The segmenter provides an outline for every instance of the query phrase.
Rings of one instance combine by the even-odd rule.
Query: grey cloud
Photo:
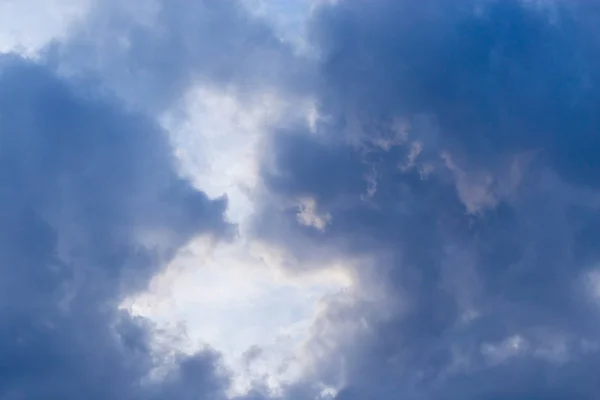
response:
[[[300,60],[260,21],[248,17],[236,1],[180,1],[137,3],[100,2],[69,40],[51,45],[43,56],[45,65],[34,65],[14,57],[2,57],[0,81],[0,237],[2,338],[0,393],[5,398],[221,399],[229,379],[212,351],[158,360],[149,347],[150,323],[115,311],[123,295],[140,290],[181,245],[200,233],[226,238],[233,229],[221,218],[227,202],[209,199],[176,176],[163,133],[149,117],[124,111],[132,106],[153,115],[172,105],[196,80],[248,90],[267,87],[316,96],[321,117],[314,135],[303,125],[290,132],[275,131],[265,154],[274,164],[264,166],[262,204],[254,225],[256,238],[278,245],[299,260],[364,259],[373,265],[352,270],[362,290],[382,289],[383,303],[334,302],[315,329],[314,342],[330,347],[309,376],[288,388],[285,399],[315,399],[321,383],[345,382],[338,399],[474,399],[597,398],[598,390],[594,374],[598,361],[597,305],[586,290],[586,275],[598,267],[597,233],[600,229],[598,181],[598,89],[597,22],[600,10],[593,2],[461,1],[343,1],[321,4],[312,18],[310,39],[318,52],[318,60]],[[298,205],[309,201],[313,216],[300,222]],[[173,365],[161,380],[147,380],[164,363]],[[245,399],[269,398],[266,389],[258,386]],[[327,223],[303,223],[316,216],[327,216]],[[122,103],[98,91],[118,92]],[[366,329],[345,332],[355,323]],[[50,69],[70,79],[58,80]],[[96,73],[101,83],[88,81]]]
[[[240,94],[267,88],[274,89],[294,88],[294,93],[306,87],[310,70],[306,61],[296,56],[288,44],[282,42],[267,22],[251,15],[239,0],[213,0],[135,1],[124,4],[113,0],[96,2],[86,18],[73,28],[69,39],[49,46],[45,52],[50,59],[54,59],[60,71],[68,75],[97,74],[102,84],[117,92],[133,106],[148,109],[152,112],[161,111],[177,102],[190,86],[199,83],[236,88]]]
[[[170,146],[155,117],[179,101],[188,89],[199,81],[208,85],[235,87],[240,94],[258,89],[305,89],[310,68],[277,38],[267,23],[250,16],[238,1],[196,1],[178,0],[150,2],[94,2],[90,11],[65,40],[56,41],[42,51],[37,64],[9,55],[0,56],[0,273],[2,277],[0,347],[0,398],[13,399],[225,399],[230,378],[217,353],[207,349],[190,356],[158,352],[151,347],[152,323],[116,309],[123,298],[145,288],[150,278],[172,259],[179,248],[198,235],[208,235],[219,241],[235,235],[235,228],[223,219],[227,199],[210,199],[176,174]],[[246,398],[267,398],[267,391],[259,385]]]
[[[386,318],[350,307],[346,312],[349,319],[366,319],[370,334],[332,350],[344,360],[346,384],[338,399],[446,399],[596,398],[598,393],[593,373],[599,357],[594,347],[574,345],[594,341],[598,333],[598,307],[583,289],[586,274],[599,266],[595,232],[598,228],[598,112],[598,35],[594,35],[600,10],[594,2],[489,1],[481,2],[408,1],[340,2],[322,5],[312,20],[312,41],[320,53],[318,101],[322,118],[316,135],[302,130],[275,133],[270,151],[275,163],[264,167],[264,211],[256,218],[256,234],[300,259],[368,257],[376,266],[354,271],[360,281],[381,283],[391,300],[401,303],[404,310]],[[294,199],[313,198],[320,213],[332,216],[330,225],[321,231],[297,223]],[[494,364],[485,358],[486,343],[501,343],[516,334],[529,339],[529,349]],[[570,357],[560,361],[539,356],[543,342],[561,336]],[[323,380],[340,366],[323,364]],[[405,131],[398,131],[397,121],[406,121]]]
[[[217,354],[207,349],[191,355],[161,353],[151,348],[152,323],[116,309],[123,298],[145,288],[149,279],[171,260],[179,248],[200,234],[228,240],[236,230],[223,219],[227,199],[210,199],[177,175],[168,142],[155,117],[176,104],[195,83],[232,87],[241,94],[263,89],[305,89],[310,68],[277,38],[267,23],[250,16],[238,1],[173,1],[149,2],[94,2],[90,11],[65,40],[56,41],[41,52],[38,65],[10,55],[3,55],[0,64],[0,185],[1,218],[2,307],[0,397],[10,399],[86,398],[95,399],[225,399],[230,377]],[[268,398],[267,390],[258,385],[246,398]]]
[[[150,278],[192,237],[203,234],[219,238],[229,237],[234,229],[223,218],[226,199],[210,199],[176,175],[164,133],[154,122],[142,116],[123,111],[118,102],[56,78],[44,65],[36,65],[15,56],[3,55],[0,60],[0,269],[2,285],[0,300],[1,336],[0,366],[0,397],[8,399],[118,399],[221,398],[228,377],[218,374],[218,358],[207,351],[180,360],[165,383],[146,381],[150,373],[162,364],[150,348],[151,325],[116,309],[122,297],[144,288]]]

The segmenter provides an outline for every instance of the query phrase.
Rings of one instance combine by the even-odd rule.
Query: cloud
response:
[[[124,295],[143,289],[150,278],[174,255],[178,248],[197,235],[207,235],[216,239],[230,236],[234,229],[221,218],[227,205],[224,199],[212,200],[176,175],[164,133],[155,122],[143,116],[124,111],[118,102],[59,79],[42,64],[34,64],[16,56],[4,55],[0,59],[0,161],[1,167],[0,216],[0,273],[2,277],[1,335],[3,372],[0,376],[0,391],[3,397],[35,399],[59,398],[126,399],[196,398],[220,393],[228,378],[217,373],[218,358],[209,351],[180,359],[164,381],[153,381],[150,374],[164,363],[150,351],[151,324],[118,311],[117,306]]]
[[[255,93],[256,89],[293,87],[298,91],[306,85],[310,70],[304,60],[295,56],[291,47],[282,41],[267,22],[251,15],[242,2],[234,0],[214,1],[210,0],[136,1],[124,3],[112,0],[94,3],[87,17],[71,29],[69,40],[57,42],[44,51],[48,56],[55,59],[61,72],[69,76],[94,75],[101,76],[101,82],[126,100],[130,105],[157,113],[167,110],[198,83],[234,87],[241,93]]]
[[[274,393],[262,377],[240,399],[455,399],[593,399],[599,396],[594,373],[598,366],[598,233],[600,229],[598,80],[598,7],[591,2],[503,0],[429,1],[315,2],[301,52],[281,39],[274,29],[233,0],[111,1],[95,2],[68,34],[39,51],[35,63],[10,54],[0,58],[0,196],[1,352],[0,397],[35,399],[225,399],[233,379],[217,349],[202,348],[190,355],[155,340],[162,332],[153,322],[118,309],[125,298],[135,298],[199,235],[212,241],[236,239],[212,266],[196,275],[219,278],[219,287],[194,286],[178,293],[180,299],[204,288],[187,306],[199,299],[212,306],[215,331],[238,324],[213,304],[227,310],[230,299],[253,298],[254,314],[274,318],[248,342],[239,339],[245,360],[270,358],[267,329],[288,318],[288,308],[297,300],[302,320],[301,373]],[[232,172],[221,180],[212,172],[185,180],[177,171],[187,160],[177,160],[163,126],[193,129],[195,107],[201,109],[199,128],[229,131],[221,144],[201,132],[209,169]],[[226,220],[227,199],[210,197],[196,187],[206,185],[210,195],[236,187],[240,200],[240,232]],[[335,293],[320,287],[334,282],[322,277],[331,265],[341,266],[352,287]],[[275,285],[265,271],[256,274],[247,264],[252,255],[258,268],[288,269],[286,285]],[[301,119],[308,102],[315,105],[308,122]],[[307,312],[325,292],[318,314]],[[253,137],[247,143],[230,145],[226,138],[242,142],[246,132]],[[240,245],[266,250],[256,256]],[[192,133],[185,131],[179,139],[193,143]],[[271,105],[253,107],[261,98]],[[218,269],[221,260],[234,267]],[[237,288],[232,297],[222,290]]]
[[[341,291],[351,290],[352,282],[343,272],[343,265],[321,265],[320,274],[298,276],[286,275],[281,267],[282,262],[269,248],[254,248],[242,238],[232,243],[208,247],[200,243],[193,243],[185,252],[176,257],[163,274],[158,275],[152,282],[148,291],[127,300],[126,307],[136,315],[147,317],[158,325],[160,342],[170,343],[174,348],[191,354],[207,344],[221,353],[222,362],[232,373],[231,384],[228,393],[241,395],[256,386],[264,386],[267,392],[273,394],[303,376],[305,371],[310,370],[314,361],[306,348],[306,343],[311,339],[314,321],[320,314],[327,297]],[[177,329],[185,330],[185,337],[177,343],[166,336]]]
[[[364,321],[365,330],[345,341],[345,332],[336,332],[317,375],[330,384],[335,371],[344,371],[344,387],[336,397],[343,400],[372,398],[449,399],[596,398],[593,373],[599,357],[594,345],[598,332],[596,301],[586,293],[586,277],[599,266],[594,236],[598,229],[598,132],[600,121],[595,110],[599,97],[597,21],[600,9],[590,2],[463,1],[396,2],[376,1],[368,3],[344,1],[319,6],[311,23],[311,41],[319,55],[317,97],[319,120],[315,134],[308,125],[273,133],[271,145],[264,153],[275,161],[263,164],[264,189],[262,211],[255,219],[255,234],[301,259],[359,258],[371,261],[354,271],[366,291],[380,290],[386,300],[370,308],[355,302],[337,304],[334,321]],[[315,207],[330,223],[317,231],[298,222],[296,203],[313,198]]]
[[[89,0],[26,0],[17,2],[9,1],[0,3],[0,51],[18,51],[33,56],[50,41],[67,36],[70,25],[84,14],[89,5]]]
[[[3,132],[0,159],[7,172],[0,179],[6,188],[2,195],[5,245],[0,252],[5,265],[6,298],[4,361],[15,368],[1,377],[0,393],[11,398],[60,398],[225,399],[233,382],[232,373],[217,350],[205,347],[184,353],[173,344],[184,339],[171,332],[173,343],[159,343],[162,327],[120,309],[124,299],[145,291],[150,281],[192,240],[207,235],[210,241],[232,238],[238,232],[226,219],[227,198],[212,199],[178,174],[181,161],[173,156],[168,134],[159,124],[167,113],[174,125],[186,125],[179,107],[190,95],[218,94],[201,103],[210,106],[216,101],[229,101],[232,115],[240,114],[241,124],[262,125],[261,113],[238,112],[240,102],[227,93],[255,95],[255,91],[288,88],[280,81],[294,70],[292,50],[278,40],[267,24],[250,16],[238,2],[122,2],[94,2],[86,15],[71,27],[68,35],[35,52],[36,63],[11,55],[3,55],[1,70],[0,111]],[[313,293],[300,293],[288,302],[301,310],[288,317],[285,307],[279,307],[273,323],[291,318],[304,319],[315,302]],[[269,390],[258,383],[246,397],[267,398]],[[266,305],[256,304],[260,316],[277,300],[270,299]],[[224,183],[209,181],[208,189],[214,193]],[[263,293],[284,289],[269,283]],[[279,363],[280,354],[264,354]],[[263,331],[246,324],[246,332]],[[213,156],[219,151],[208,149],[205,154]],[[242,146],[233,153],[249,150]],[[268,344],[269,337],[257,341]],[[301,66],[302,75],[310,71]],[[215,318],[224,322],[225,314]]]

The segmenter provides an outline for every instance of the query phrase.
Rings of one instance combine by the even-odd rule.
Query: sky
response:
[[[600,395],[596,372],[600,364],[600,113],[600,4],[594,0],[20,0],[0,0],[0,400],[447,400],[596,400]]]

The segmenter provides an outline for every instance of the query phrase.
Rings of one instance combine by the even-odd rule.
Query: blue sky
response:
[[[596,374],[600,361],[600,113],[600,5],[588,0],[392,0],[221,0],[24,0],[0,5],[0,399],[223,400],[472,400],[597,399],[600,394]]]

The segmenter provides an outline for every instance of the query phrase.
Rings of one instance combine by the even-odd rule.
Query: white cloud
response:
[[[305,226],[311,226],[320,231],[323,231],[331,222],[332,216],[328,213],[319,213],[318,206],[315,200],[310,198],[299,199],[297,218],[298,223]]]
[[[184,102],[183,110],[172,110],[163,117],[163,124],[171,133],[171,138],[177,156],[180,161],[182,174],[191,179],[194,184],[212,196],[228,195],[230,203],[228,212],[231,220],[241,224],[252,212],[251,194],[258,182],[259,164],[259,147],[263,138],[275,122],[281,119],[284,112],[289,119],[291,103],[273,93],[258,93],[244,100],[237,97],[234,90],[204,86],[190,90]]]
[[[252,379],[265,380],[274,390],[283,382],[296,380],[304,369],[302,347],[310,338],[311,327],[320,310],[320,304],[325,297],[351,286],[351,280],[339,267],[321,270],[316,274],[291,277],[268,261],[278,258],[264,247],[259,248],[240,241],[232,244],[222,245],[212,249],[210,244],[199,241],[191,246],[174,261],[164,274],[155,278],[148,292],[128,301],[127,305],[136,314],[150,318],[167,332],[172,332],[184,326],[189,341],[173,343],[182,349],[191,352],[206,344],[222,352],[226,363],[235,373],[234,389],[239,392],[247,388]]]
[[[527,351],[529,344],[526,339],[519,335],[513,335],[498,343],[487,343],[482,346],[482,353],[489,359],[492,364],[500,364],[511,358],[516,357]]]
[[[297,50],[304,51],[308,45],[306,39],[305,24],[308,17],[314,4],[314,0],[242,0],[246,7],[254,14],[267,19],[272,22],[281,39],[290,43],[295,46]]]
[[[43,46],[54,39],[62,39],[67,35],[70,25],[84,15],[90,4],[90,0],[2,0],[0,4],[0,52],[15,51],[32,56]]]
[[[263,152],[261,146],[275,124],[279,127],[292,120],[309,119],[310,103],[302,99],[285,99],[275,93],[257,93],[240,97],[233,89],[202,86],[190,90],[178,109],[169,110],[161,119],[164,127],[170,132],[172,143],[180,164],[181,173],[211,197],[227,195],[229,199],[228,218],[240,226],[240,235],[233,243],[217,245],[198,241],[182,252],[163,274],[155,278],[148,291],[124,303],[132,312],[149,318],[162,327],[167,336],[158,339],[163,347],[167,341],[174,347],[191,352],[206,344],[222,352],[225,362],[235,375],[232,391],[238,393],[248,389],[252,380],[259,380],[275,391],[282,383],[298,380],[311,363],[305,348],[314,331],[313,325],[322,311],[327,297],[353,285],[343,266],[335,265],[316,268],[302,266],[296,270],[311,271],[292,276],[288,274],[291,260],[275,250],[254,242],[245,228],[253,213],[254,192],[260,187],[259,169]],[[325,224],[325,216],[315,215],[314,225]],[[184,329],[188,340],[173,339]]]

